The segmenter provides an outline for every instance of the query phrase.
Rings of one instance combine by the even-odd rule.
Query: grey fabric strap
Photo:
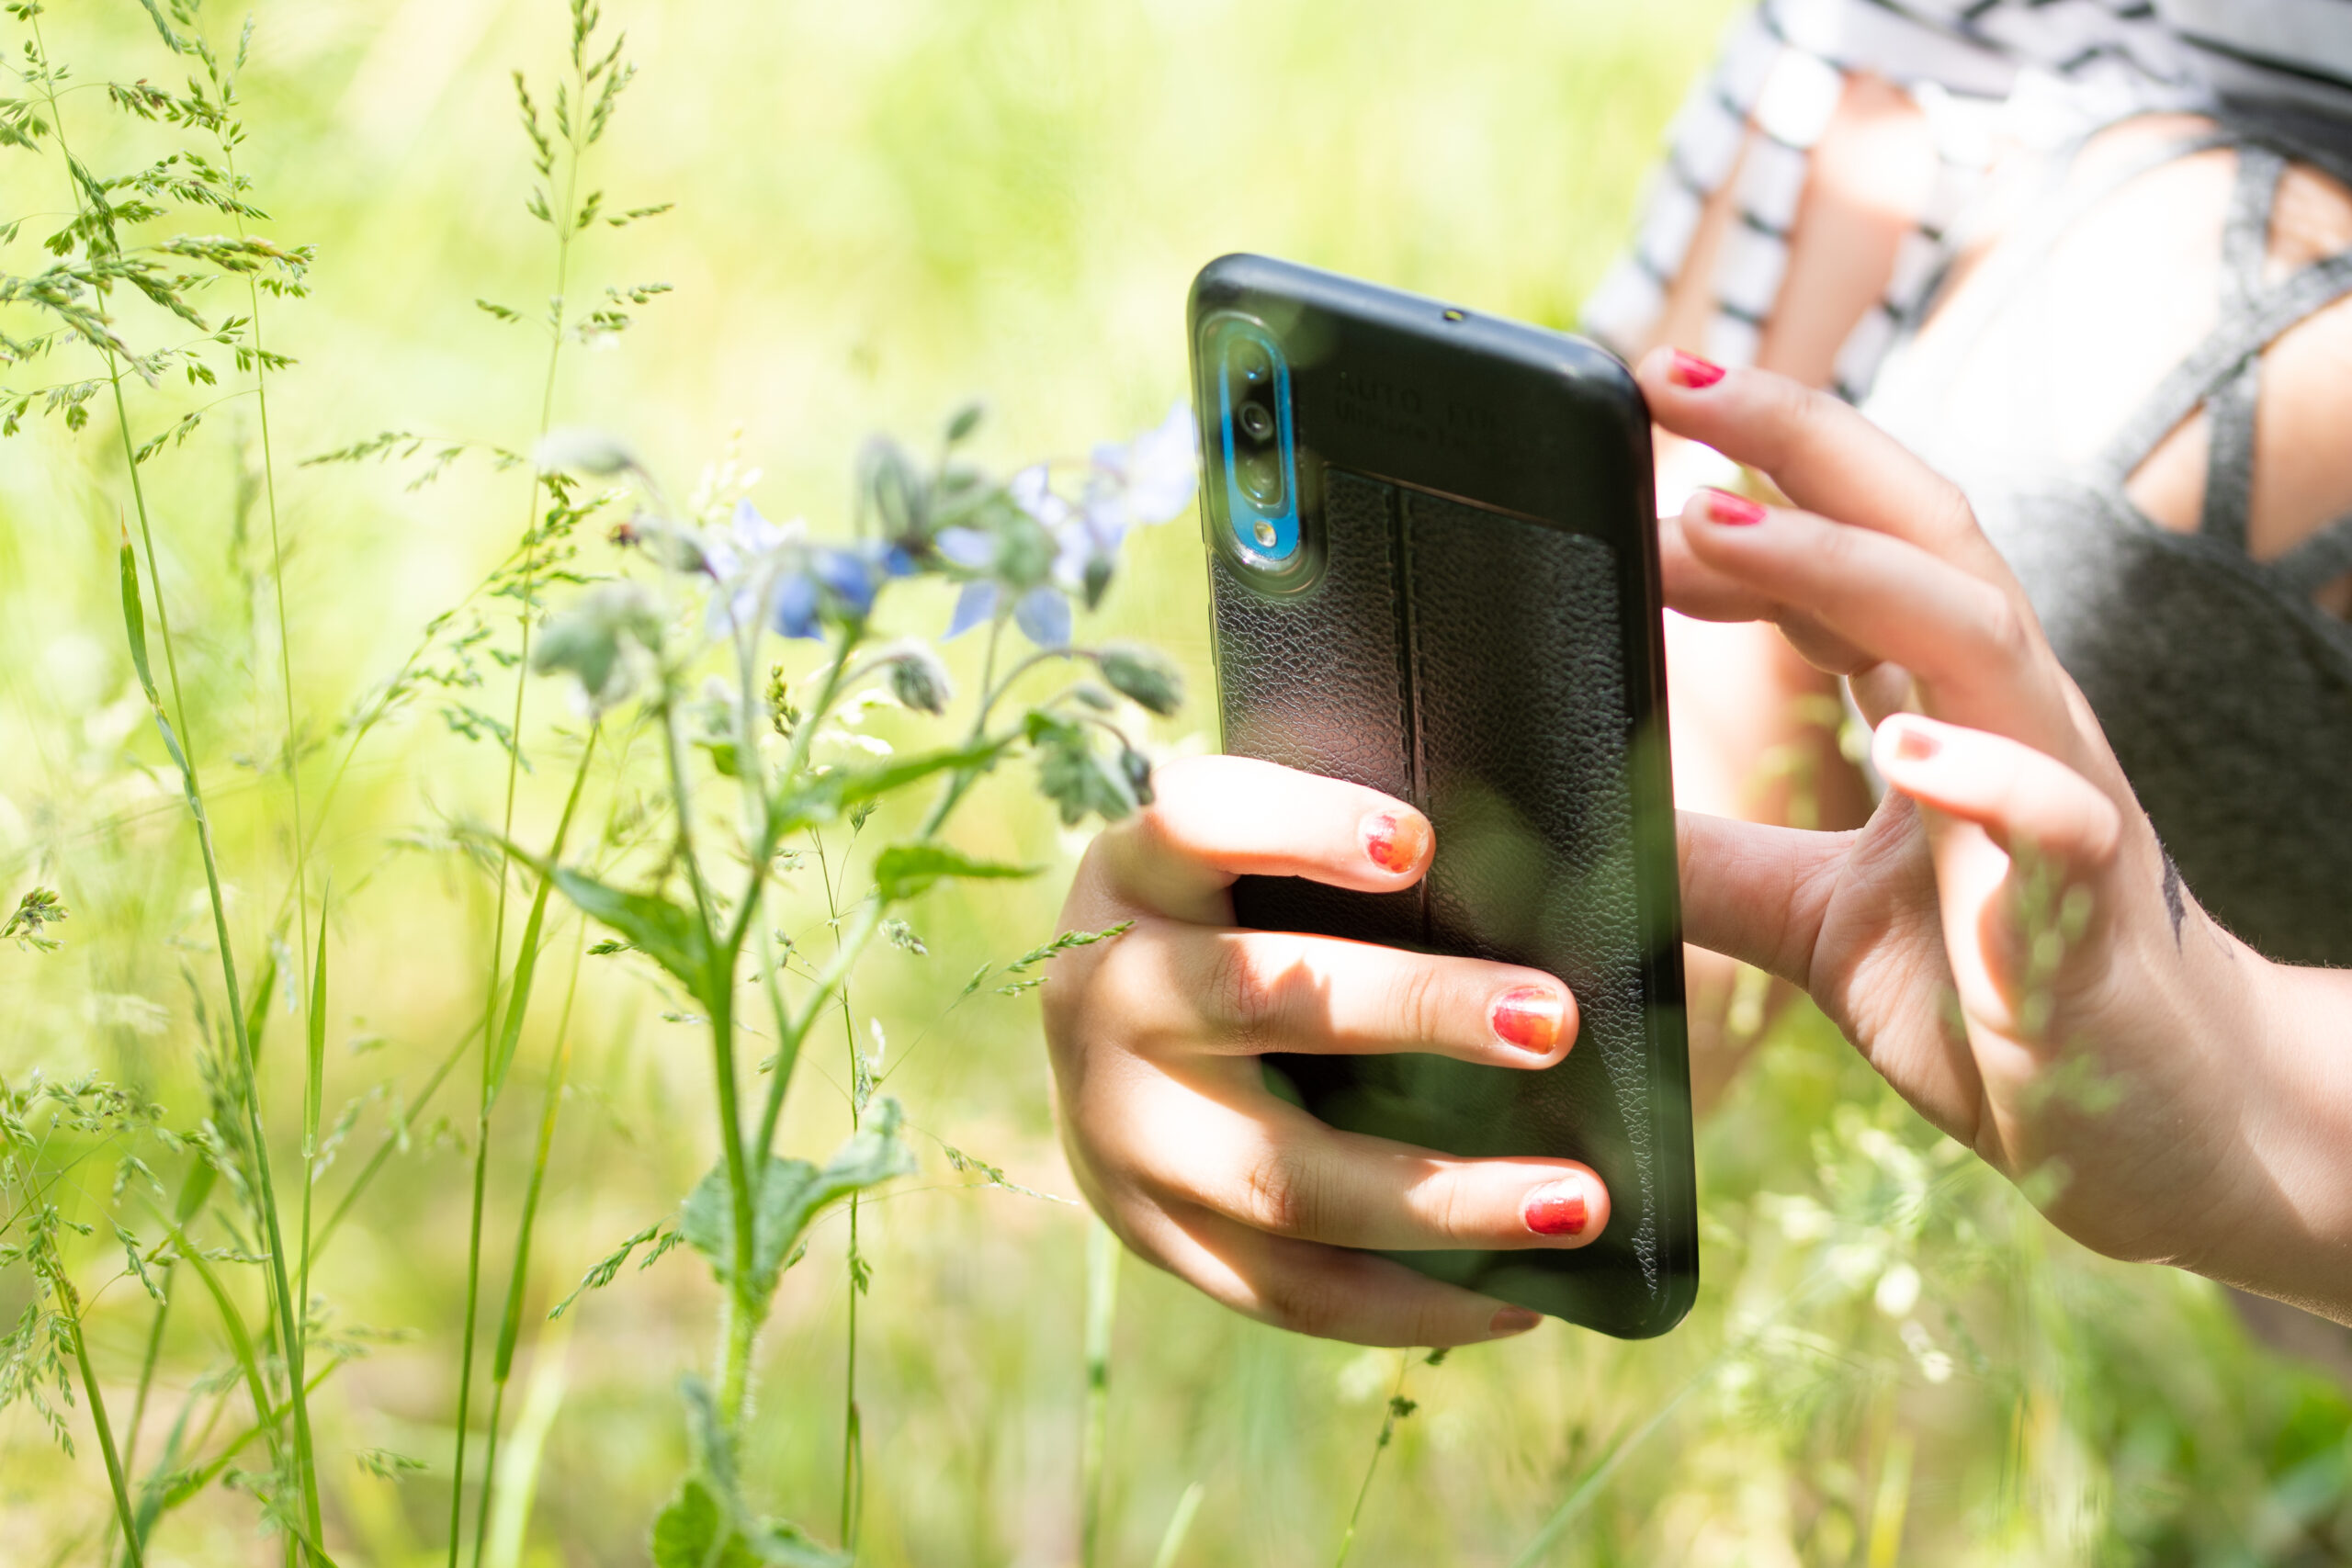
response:
[[[2261,360],[2256,353],[2208,398],[2209,447],[2199,532],[2245,551],[2253,478]],[[2260,298],[2275,198],[2287,162],[2279,152],[2256,142],[2240,147],[2236,176],[2222,229],[2219,321],[2225,324],[2255,309]]]
[[[2276,338],[2307,316],[2352,292],[2352,251],[2315,261],[2261,295],[2248,309],[2221,321],[2198,348],[2172,370],[2117,434],[2101,463],[2098,476],[2108,489],[2118,489],[2167,434]]]
[[[2307,537],[2268,565],[2268,570],[2278,579],[2283,589],[2295,596],[2306,598],[2352,570],[2352,513],[2332,522]]]

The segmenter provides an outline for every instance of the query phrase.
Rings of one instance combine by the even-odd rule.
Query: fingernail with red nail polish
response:
[[[1588,1202],[1580,1181],[1570,1179],[1545,1184],[1530,1193],[1523,1205],[1523,1219],[1529,1230],[1548,1236],[1576,1235],[1584,1230],[1589,1217]]]
[[[1506,1337],[1525,1333],[1540,1325],[1542,1319],[1541,1314],[1529,1309],[1514,1306],[1507,1306],[1498,1310],[1490,1320],[1489,1333],[1497,1337]]]
[[[1746,498],[1709,487],[1702,491],[1706,513],[1710,520],[1719,525],[1747,525],[1760,523],[1766,514],[1763,507]]]
[[[1722,380],[1726,373],[1724,368],[1702,358],[1677,350],[1673,355],[1667,374],[1671,384],[1692,389],[1703,389],[1713,386]]]
[[[1931,759],[1940,751],[1942,741],[1939,736],[1905,723],[1898,727],[1895,738],[1895,754],[1900,760],[1923,761]]]
[[[1490,1024],[1496,1035],[1507,1043],[1537,1053],[1548,1053],[1561,1037],[1565,1010],[1559,995],[1546,987],[1529,986],[1510,988],[1497,998],[1490,1010]]]
[[[1364,818],[1359,833],[1367,857],[1383,869],[1396,874],[1414,869],[1427,851],[1430,834],[1426,821],[1416,814],[1377,810]]]

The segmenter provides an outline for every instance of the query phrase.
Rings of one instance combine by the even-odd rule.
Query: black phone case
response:
[[[1375,787],[1417,806],[1432,820],[1439,850],[1421,886],[1395,895],[1357,894],[1292,878],[1243,878],[1234,895],[1242,923],[1530,964],[1566,980],[1581,1015],[1576,1044],[1560,1066],[1531,1073],[1425,1055],[1270,1057],[1312,1111],[1333,1125],[1461,1155],[1570,1156],[1589,1163],[1610,1187],[1612,1213],[1601,1236],[1583,1248],[1395,1254],[1423,1272],[1624,1338],[1663,1334],[1686,1314],[1697,1289],[1696,1213],[1648,415],[1623,364],[1589,342],[1267,258],[1235,254],[1210,264],[1194,281],[1190,317],[1204,475],[1219,478],[1218,399],[1203,331],[1229,312],[1264,327],[1287,358],[1306,581],[1268,587],[1230,542],[1223,483],[1203,485],[1225,750]]]

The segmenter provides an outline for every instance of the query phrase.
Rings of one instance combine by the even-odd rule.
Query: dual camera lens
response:
[[[1262,322],[1241,315],[1225,315],[1208,322],[1199,342],[1216,426],[1209,434],[1211,454],[1221,472],[1214,482],[1224,514],[1221,530],[1239,568],[1277,581],[1291,578],[1303,560],[1297,474],[1299,460],[1291,404],[1292,378],[1278,338]]]
[[[1265,515],[1287,511],[1287,456],[1282,440],[1284,420],[1280,401],[1282,388],[1272,346],[1244,329],[1227,335],[1223,361],[1231,470],[1234,484],[1265,522]],[[1253,540],[1264,530],[1260,525],[1250,529]]]

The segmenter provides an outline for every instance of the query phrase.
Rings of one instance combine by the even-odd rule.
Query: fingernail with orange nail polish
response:
[[[1713,387],[1723,379],[1726,373],[1724,368],[1701,357],[1678,350],[1673,355],[1668,371],[1668,378],[1672,384],[1690,389],[1703,389]]]
[[[1526,1200],[1522,1210],[1524,1222],[1530,1231],[1545,1236],[1570,1236],[1582,1233],[1589,1220],[1589,1205],[1580,1181],[1571,1179],[1549,1183],[1534,1190]]]
[[[1402,873],[1415,869],[1427,851],[1430,833],[1426,821],[1415,813],[1384,810],[1369,814],[1361,824],[1360,835],[1367,857],[1386,872]]]
[[[1490,1010],[1490,1024],[1497,1036],[1507,1043],[1538,1054],[1548,1053],[1561,1037],[1565,1016],[1564,1003],[1557,993],[1543,987],[1526,986],[1510,988],[1495,1000]]]
[[[1764,508],[1754,502],[1724,491],[1710,488],[1702,491],[1707,517],[1715,524],[1730,525],[1748,525],[1760,523],[1766,515]]]

